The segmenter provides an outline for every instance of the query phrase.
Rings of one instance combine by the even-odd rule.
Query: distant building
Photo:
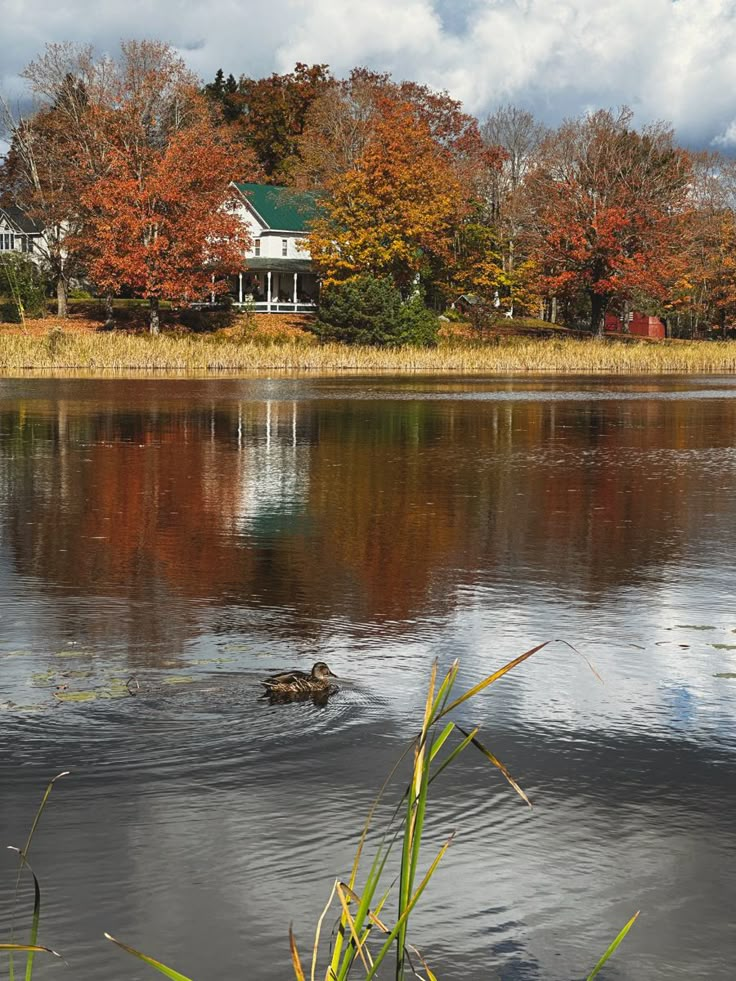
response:
[[[19,208],[15,206],[0,207],[0,253],[19,253],[28,254],[35,258],[40,258],[40,251],[45,245],[42,226],[30,218]]]
[[[647,315],[637,311],[628,313],[628,331],[625,330],[622,318],[613,313],[605,313],[605,328],[606,332],[627,333],[632,335],[660,339],[666,338],[666,325],[659,317]]]
[[[239,214],[249,230],[252,240],[251,250],[245,256],[244,270],[231,282],[231,294],[236,304],[252,304],[257,312],[305,312],[315,308],[318,294],[318,282],[307,245],[308,223],[316,214],[315,199],[313,195],[282,187],[252,183],[235,183],[242,201]]]

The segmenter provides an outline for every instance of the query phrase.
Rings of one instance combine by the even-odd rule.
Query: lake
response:
[[[47,781],[62,769],[30,854],[44,893],[40,940],[62,952],[70,965],[37,958],[34,977],[142,981],[155,975],[102,938],[105,930],[197,979],[280,981],[290,978],[289,922],[308,960],[315,925],[336,875],[346,875],[369,803],[419,725],[431,663],[460,659],[460,684],[468,687],[516,655],[547,639],[554,642],[458,712],[507,765],[534,803],[530,810],[480,754],[470,751],[438,781],[427,830],[425,865],[453,829],[456,837],[418,907],[409,934],[441,981],[567,981],[584,977],[633,911],[642,916],[600,977],[614,981],[730,980],[736,959],[732,918],[736,889],[736,381],[735,377],[311,377],[177,379],[21,378],[0,380],[0,844],[21,845]],[[326,703],[270,704],[260,697],[259,679],[282,667],[308,668],[321,658],[340,676],[339,691]],[[0,866],[0,940],[8,937],[15,873],[13,853],[3,851]],[[19,924],[28,929],[29,893],[22,891]],[[398,780],[380,814],[385,818],[401,790]]]

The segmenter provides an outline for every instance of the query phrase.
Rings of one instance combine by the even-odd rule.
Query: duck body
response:
[[[316,662],[310,673],[299,670],[284,671],[273,675],[261,682],[268,694],[279,695],[295,695],[327,692],[333,687],[329,679],[337,677],[324,662]]]

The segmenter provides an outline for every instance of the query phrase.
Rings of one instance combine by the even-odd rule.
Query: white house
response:
[[[241,202],[239,212],[251,235],[252,245],[245,258],[244,270],[231,282],[231,294],[236,304],[252,304],[258,312],[307,312],[316,306],[318,285],[307,244],[308,222],[316,215],[315,196],[287,188],[253,183],[235,183]]]
[[[45,247],[41,226],[31,219],[19,208],[15,206],[0,207],[0,254],[21,253],[28,254],[33,258],[38,258]]]
[[[251,305],[259,312],[306,312],[315,309],[319,289],[307,244],[308,223],[316,214],[315,196],[288,188],[252,183],[234,183],[240,202],[238,213],[250,232],[252,246],[244,258],[243,270],[230,281],[230,295],[236,305]],[[0,257],[7,253],[26,253],[38,261],[49,254],[42,227],[32,220],[17,206],[0,207]]]

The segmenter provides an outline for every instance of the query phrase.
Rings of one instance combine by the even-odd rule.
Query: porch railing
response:
[[[241,303],[234,302],[232,307],[239,308],[249,308],[259,313],[263,312],[278,313],[303,313],[310,312],[316,309],[317,305],[314,301],[277,301],[273,300],[269,303],[266,301],[253,301]]]

